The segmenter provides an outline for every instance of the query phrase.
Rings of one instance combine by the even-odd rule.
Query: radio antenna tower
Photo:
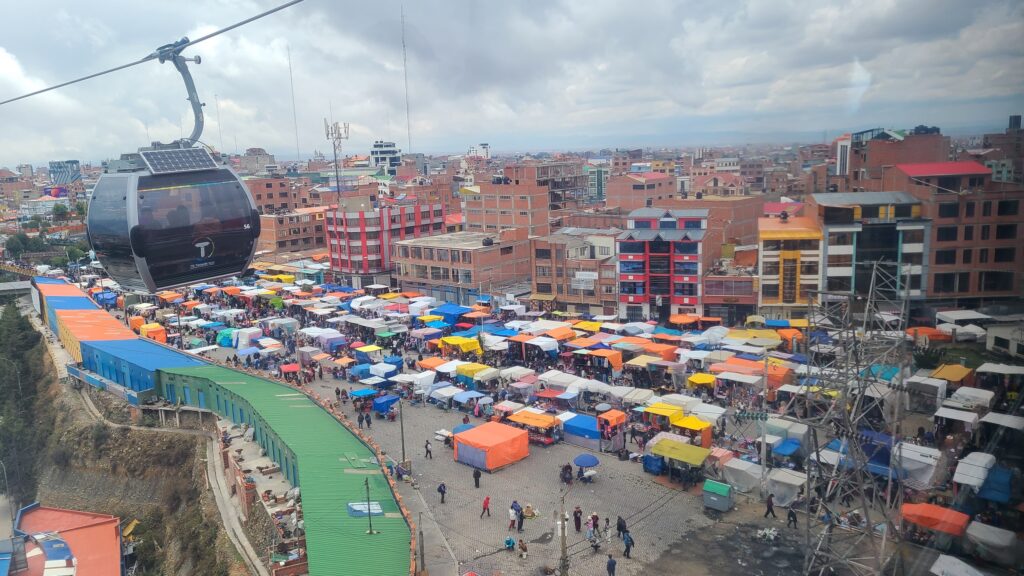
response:
[[[862,264],[872,268],[869,292],[866,299],[849,292],[820,291],[810,296],[808,307],[809,328],[806,333],[808,386],[790,402],[785,411],[809,427],[809,445],[804,574],[820,576],[843,574],[865,575],[898,574],[899,510],[902,503],[902,489],[897,479],[903,473],[897,443],[902,436],[900,425],[905,389],[902,382],[907,370],[909,352],[905,338],[908,283],[900,277],[910,266],[882,261]],[[839,516],[856,510],[861,522],[839,524]]]
[[[333,151],[335,178],[336,176],[336,184],[339,200],[341,195],[341,188],[339,158],[342,150],[342,141],[349,139],[349,123],[342,123],[330,121],[324,119],[325,136],[331,142]]]
[[[411,138],[411,120],[409,100],[408,70],[407,61],[407,55],[405,33],[404,4],[401,8],[401,26],[402,40],[403,62],[403,67],[405,90],[405,100],[407,120],[407,142],[408,148],[407,153],[412,153]]]

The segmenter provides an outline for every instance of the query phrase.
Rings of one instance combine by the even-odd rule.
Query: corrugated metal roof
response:
[[[840,193],[817,193],[812,195],[818,205],[830,207],[843,207],[857,205],[887,205],[920,204],[918,200],[908,193],[904,192],[844,192]]]
[[[639,208],[629,213],[628,218],[706,218],[709,214],[709,210],[705,209],[692,209],[688,210],[674,209],[670,210],[655,208]]]
[[[177,352],[145,339],[131,339],[129,340],[109,340],[88,342],[85,346],[102,351],[148,371],[181,367],[198,366],[206,366],[206,363],[184,353]]]
[[[314,576],[343,573],[400,575],[409,573],[411,535],[409,526],[402,517],[375,516],[372,520],[380,534],[366,536],[367,520],[347,515],[347,504],[367,501],[364,480],[369,479],[371,500],[379,502],[385,514],[399,512],[398,506],[383,473],[368,473],[371,467],[358,469],[348,461],[350,454],[357,459],[372,458],[375,454],[324,410],[305,396],[286,386],[222,367],[206,366],[194,368],[171,368],[164,372],[208,380],[244,398],[295,455],[302,494],[310,574]]]
[[[897,168],[912,177],[939,176],[974,175],[991,174],[991,169],[977,162],[971,161],[949,161],[945,162],[920,163],[904,164],[896,164]]]

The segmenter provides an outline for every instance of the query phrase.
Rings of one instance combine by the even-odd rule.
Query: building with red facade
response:
[[[651,208],[641,208],[631,212],[627,219],[627,230],[618,236],[619,286],[619,316],[630,321],[649,319],[667,322],[671,315],[690,313],[703,314],[703,308],[700,291],[701,279],[708,263],[704,258],[703,249],[706,240],[722,241],[708,230],[709,210],[670,210]]]
[[[326,226],[331,265],[331,269],[336,278],[356,287],[377,283],[389,286],[392,272],[392,244],[397,241],[441,234],[445,233],[445,213],[441,203],[422,204],[404,200],[373,202],[367,197],[343,198],[327,213]]]

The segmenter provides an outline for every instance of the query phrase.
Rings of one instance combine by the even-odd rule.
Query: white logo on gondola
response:
[[[210,238],[204,237],[195,242],[194,246],[199,249],[199,258],[204,259],[213,257],[214,251],[214,244]]]

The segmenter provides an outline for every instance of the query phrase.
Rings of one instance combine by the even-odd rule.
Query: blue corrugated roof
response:
[[[46,308],[53,310],[75,310],[96,309],[100,308],[90,298],[82,296],[51,296],[46,298]]]
[[[42,276],[33,277],[33,282],[37,284],[62,284],[66,283],[65,281],[60,279]]]
[[[91,347],[126,361],[131,364],[150,371],[162,368],[175,368],[207,365],[206,363],[184,353],[180,353],[144,339],[127,340],[92,341],[87,344]]]
[[[11,555],[4,553],[0,553],[0,576],[8,576],[10,568],[11,559]]]

